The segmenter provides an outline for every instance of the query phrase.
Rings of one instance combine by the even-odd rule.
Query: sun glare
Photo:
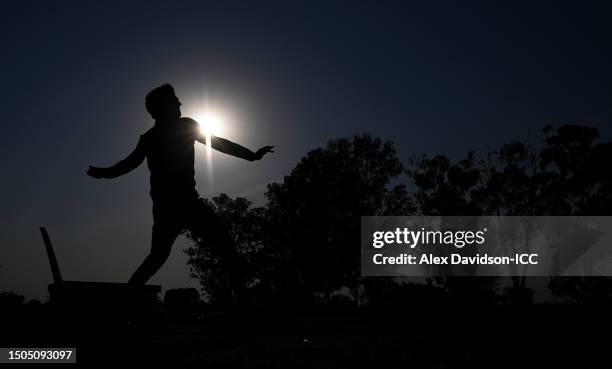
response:
[[[213,152],[212,154],[211,136],[222,136],[225,130],[223,126],[227,123],[224,118],[224,116],[213,110],[206,109],[194,113],[192,116],[199,124],[199,128],[206,141],[205,148],[205,153],[208,175],[208,185],[211,192],[213,188],[213,171],[212,160]]]
[[[205,112],[195,117],[196,121],[200,124],[200,129],[203,134],[217,136],[221,135],[223,120],[221,116],[217,113],[208,111],[210,112]]]
[[[206,167],[209,191],[214,192],[213,187],[214,183],[213,178],[213,145],[211,136],[224,137],[231,133],[232,115],[231,111],[225,109],[219,106],[211,106],[210,102],[205,99],[201,99],[190,103],[185,103],[186,106],[192,106],[194,110],[186,109],[184,116],[193,118],[199,125],[199,130],[205,141],[200,141],[205,145],[197,145],[196,147],[199,152],[204,155],[202,157],[206,163]]]

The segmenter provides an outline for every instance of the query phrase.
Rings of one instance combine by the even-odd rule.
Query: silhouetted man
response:
[[[211,208],[204,203],[195,189],[194,170],[194,141],[206,144],[206,139],[200,132],[198,123],[192,119],[181,117],[180,103],[171,85],[165,84],[148,93],[145,101],[146,109],[155,120],[155,125],[141,136],[135,149],[128,157],[109,168],[89,167],[87,174],[95,178],[114,178],[127,173],[139,166],[146,157],[150,173],[151,196],[153,201],[153,214],[154,220],[151,249],[150,253],[131,277],[129,283],[138,285],[145,284],[161,267],[169,256],[173,243],[182,230],[189,229],[195,237],[208,241],[223,261],[230,278],[235,297],[241,296],[244,285],[235,244],[225,227],[216,216]],[[227,154],[250,161],[259,160],[267,153],[272,151],[273,146],[265,146],[255,152],[223,138],[211,136],[211,147]]]

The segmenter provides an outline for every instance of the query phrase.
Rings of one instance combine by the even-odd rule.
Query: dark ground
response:
[[[301,368],[306,367],[329,368],[378,367],[450,368],[461,367],[484,368],[545,367],[574,365],[585,368],[597,364],[609,354],[610,319],[609,308],[602,306],[557,305],[465,307],[439,306],[392,313],[360,310],[316,312],[259,311],[214,313],[190,313],[165,311],[161,309],[128,313],[74,312],[55,312],[48,305],[26,306],[22,309],[3,314],[0,347],[76,347],[78,364],[173,364],[176,368],[196,364],[205,367]]]

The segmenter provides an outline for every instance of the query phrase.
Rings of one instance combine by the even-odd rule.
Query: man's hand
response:
[[[106,173],[106,168],[95,167],[93,166],[89,166],[89,168],[87,172],[88,175],[94,178],[104,178]]]
[[[266,153],[272,153],[275,151],[271,150],[275,147],[273,146],[265,146],[259,149],[254,153],[253,160],[261,160]]]

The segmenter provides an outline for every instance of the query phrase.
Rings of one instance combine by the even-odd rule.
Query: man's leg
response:
[[[245,293],[245,282],[239,256],[237,252],[236,244],[225,226],[211,208],[201,200],[194,201],[194,207],[189,219],[188,224],[189,230],[196,236],[202,239],[206,242],[206,246],[210,246],[214,253],[221,258],[225,270],[228,275],[235,299],[240,303],[246,298]]]
[[[151,249],[150,253],[128,281],[129,284],[138,285],[143,285],[158,271],[168,258],[174,242],[180,232],[182,227],[178,225],[162,224],[156,222],[153,227],[152,236]]]

